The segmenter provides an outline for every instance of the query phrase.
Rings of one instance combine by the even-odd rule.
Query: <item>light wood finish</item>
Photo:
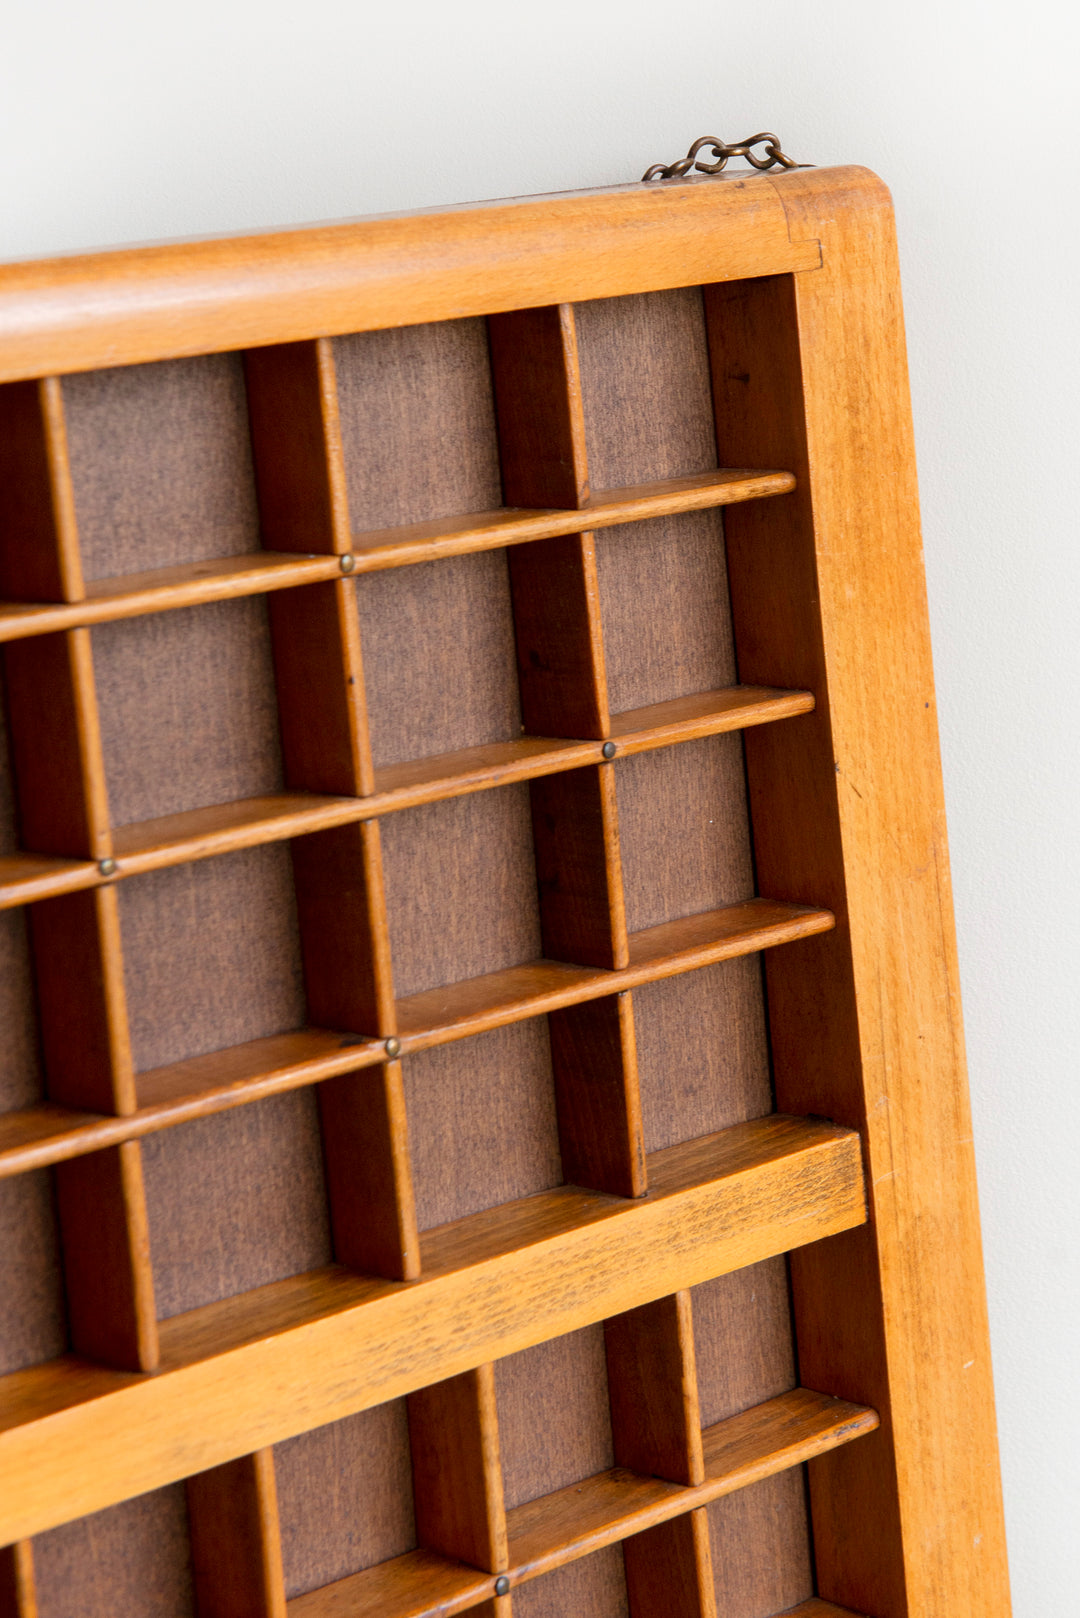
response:
[[[878,1614],[1008,1613],[1008,1595],[972,1153],[894,231],[886,189],[865,172],[824,171],[778,183],[795,240],[821,239],[825,269],[815,274],[716,289],[708,295],[720,453],[738,456],[740,441],[793,467],[800,487],[768,520],[731,513],[727,534],[740,678],[809,685],[819,705],[782,750],[748,732],[747,757],[759,882],[797,895],[810,889],[841,918],[833,939],[767,971],[778,1104],[832,1116],[864,1131],[875,1220],[866,1233],[792,1265],[801,1367],[807,1380],[878,1407],[891,1437],[812,1472],[817,1579],[822,1596]],[[807,1019],[825,1002],[833,1008],[822,1036],[806,1045]]]
[[[665,1294],[862,1223],[865,1207],[857,1138],[830,1125],[775,1116],[651,1155],[648,1198],[631,1201],[568,1187],[467,1218],[421,1236],[422,1279],[408,1286],[331,1271],[287,1281],[162,1322],[162,1370],[155,1378],[135,1379],[60,1362],[3,1379],[10,1413],[0,1439],[0,1536],[21,1539],[62,1518],[80,1515],[418,1388]],[[190,1410],[205,1399],[218,1412],[213,1431],[190,1423]],[[138,1445],[119,1441],[133,1429],[142,1434]],[[62,1454],[53,1441],[58,1424],[65,1434]]]
[[[768,181],[749,179],[736,186],[690,180],[669,188],[629,186],[574,196],[535,198],[248,237],[130,249],[5,266],[0,280],[0,381],[301,339],[690,284],[816,267],[821,258],[815,242],[791,241],[781,201]],[[504,236],[509,251],[492,257],[491,240]]]
[[[32,911],[3,918],[0,1173],[55,1165],[58,1259],[41,1180],[18,1182],[10,1308],[0,1311],[0,1387],[0,1540],[0,1601],[26,1618],[30,1535],[86,1518],[34,1548],[43,1606],[77,1606],[61,1569],[72,1544],[114,1607],[151,1523],[174,1605],[187,1603],[181,1479],[190,1479],[202,1611],[283,1612],[338,1612],[511,1614],[499,1580],[551,1579],[545,1598],[577,1612],[619,1603],[699,1618],[730,1607],[886,1618],[1006,1617],[1008,1608],[891,213],[882,187],[863,170],[810,170],[537,199],[239,240],[136,250],[0,269],[0,591],[11,762],[0,758],[0,902]],[[61,1267],[75,1354],[56,1354]],[[766,950],[767,1006],[746,955]],[[411,1487],[404,1397],[415,1411]],[[284,1517],[273,1520],[276,1443]]]
[[[38,1607],[35,1588],[32,1541],[22,1540],[0,1550],[0,1618],[38,1618]]]
[[[0,910],[181,863],[322,831],[416,806],[601,762],[603,742],[526,737],[373,770],[374,791],[364,799],[291,792],[194,810],[117,828],[111,836],[118,867],[114,877],[103,878],[96,864],[24,854],[0,856]],[[738,687],[671,700],[612,716],[610,726],[620,757],[811,712],[814,699],[810,693],[754,687]]]
[[[339,556],[254,553],[92,581],[82,595],[52,605],[44,588],[30,601],[0,600],[0,642],[254,594],[261,594],[332,580],[341,576]],[[573,530],[566,510],[522,510],[510,507],[356,534],[345,548],[358,575],[545,539]],[[627,488],[598,491],[587,504],[590,528],[594,529],[787,493],[795,486],[789,471],[722,470]],[[14,586],[4,594],[15,596]]]
[[[264,1449],[188,1479],[186,1487],[196,1602],[199,1618],[285,1618],[285,1592],[281,1561],[278,1507],[272,1450]]]
[[[544,961],[413,996],[396,1003],[401,1047],[407,1055],[514,1022],[622,994],[625,990],[743,955],[807,938],[833,927],[831,913],[763,899],[630,934],[631,965],[615,973]],[[371,1066],[385,1060],[384,1040],[313,1028],[259,1040],[140,1074],[137,1083],[140,1107],[125,1118],[96,1118],[51,1105],[0,1116],[0,1177],[25,1172],[81,1154]],[[582,1172],[599,1142],[587,1145],[589,1096],[584,1092],[576,1102],[583,1109],[579,1134]],[[591,1082],[621,1084],[631,1055],[626,1051],[614,1079],[594,1071]],[[609,1164],[629,1162],[624,1155],[609,1156],[607,1145],[600,1157]],[[588,1035],[603,1047],[603,1025]],[[623,1013],[619,1039],[627,1038]],[[637,1175],[631,1158],[625,1172]],[[624,1140],[637,1141],[636,1127]]]
[[[493,1366],[487,1364],[411,1394],[408,1402],[417,1534],[422,1546],[493,1573],[503,1572],[508,1564],[506,1521],[503,1500]]]

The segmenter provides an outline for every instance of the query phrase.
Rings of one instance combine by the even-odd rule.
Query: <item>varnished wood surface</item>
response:
[[[282,1571],[278,1503],[272,1450],[264,1449],[188,1479],[186,1490],[191,1537],[193,1574],[199,1618],[285,1618],[285,1591]]]
[[[14,1540],[292,1435],[638,1305],[672,1290],[857,1225],[866,1217],[857,1137],[827,1124],[775,1116],[651,1156],[649,1196],[631,1201],[569,1187],[535,1196],[426,1233],[421,1242],[423,1279],[406,1284],[366,1279],[331,1270],[278,1283],[161,1323],[162,1371],[143,1379],[62,1361],[2,1379],[5,1407],[0,1435],[0,1535]],[[189,1412],[194,1402],[216,1411],[215,1428],[191,1425]]]
[[[629,936],[630,965],[615,972],[543,960],[406,998],[396,1004],[402,1052],[410,1054],[494,1028],[594,1000],[735,957],[808,938],[834,926],[830,912],[758,898],[728,909],[685,918]],[[251,1042],[139,1075],[139,1109],[124,1118],[102,1119],[48,1105],[0,1116],[0,1176],[27,1171],[368,1066],[385,1059],[383,1040],[318,1029],[308,1029]]]
[[[668,187],[633,185],[598,191],[484,204],[262,235],[162,245],[4,266],[0,274],[0,381],[315,337],[732,278],[814,268],[821,260],[815,241],[791,241],[782,206],[770,181],[739,176],[719,182],[690,180]],[[508,251],[492,256],[491,240],[505,233]]]
[[[116,828],[111,838],[119,869],[104,879],[96,863],[21,853],[0,857],[0,909],[76,891],[146,871],[312,833],[426,803],[531,779],[603,761],[602,742],[525,737],[374,770],[374,792],[362,799],[299,792],[282,793],[195,810]],[[678,698],[612,716],[611,729],[620,757],[812,712],[814,700],[810,693],[746,686]]]
[[[512,1588],[600,1548],[687,1516],[709,1501],[873,1431],[878,1418],[870,1411],[800,1389],[722,1424],[729,1436],[712,1447],[726,1454],[726,1471],[718,1465],[702,1484],[682,1486],[617,1468],[515,1508],[509,1515],[509,1577]],[[494,1583],[449,1559],[422,1550],[289,1602],[290,1618],[343,1618],[356,1614],[382,1618],[429,1618],[462,1610],[462,1605],[493,1589]],[[831,1618],[841,1610],[812,1601],[794,1610],[790,1618]]]
[[[87,586],[85,596],[60,603],[0,600],[0,642],[220,600],[284,590],[340,577],[340,559],[323,556],[258,552],[94,581]],[[575,531],[574,520],[563,509],[525,510],[510,507],[356,534],[343,550],[351,554],[356,575],[536,541]],[[787,493],[795,486],[790,472],[724,470],[629,488],[599,491],[587,505],[589,528],[600,528]]]

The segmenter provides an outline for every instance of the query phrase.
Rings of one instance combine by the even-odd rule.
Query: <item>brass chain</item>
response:
[[[660,179],[665,180],[683,177],[693,169],[706,174],[715,174],[721,172],[731,157],[744,157],[755,169],[763,171],[776,166],[787,169],[813,166],[799,164],[782,153],[778,136],[764,131],[737,143],[729,144],[715,137],[705,136],[694,141],[685,157],[669,165],[655,163],[648,168],[642,178],[646,182]],[[713,163],[698,161],[698,154],[707,146],[717,161]],[[763,144],[765,148],[765,155],[761,157],[754,156],[753,148]]]

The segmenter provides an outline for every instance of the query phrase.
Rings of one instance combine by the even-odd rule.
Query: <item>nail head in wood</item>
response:
[[[114,875],[117,870],[117,863],[115,859],[111,857],[107,857],[98,862],[98,868],[101,875],[106,877]]]
[[[398,1057],[401,1049],[400,1040],[395,1037],[386,1038],[385,1045],[385,1051],[387,1056],[392,1059]]]
[[[615,742],[608,741],[603,744],[602,751],[603,758],[607,761],[615,757],[617,749]]]
[[[504,1575],[499,1577],[496,1581],[494,1589],[497,1596],[501,1596],[506,1595],[509,1591],[510,1586],[508,1577]]]
[[[355,558],[352,554],[341,555],[339,563],[340,571],[344,574],[349,574],[355,569]]]

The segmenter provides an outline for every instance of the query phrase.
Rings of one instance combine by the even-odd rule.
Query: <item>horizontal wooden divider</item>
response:
[[[798,941],[832,929],[835,918],[827,911],[760,898],[682,919],[629,935],[630,965],[615,971],[542,960],[404,998],[396,1003],[401,1054],[405,1055],[691,971],[734,957]],[[35,1169],[386,1061],[384,1040],[314,1027],[260,1039],[137,1075],[138,1110],[123,1117],[108,1117],[47,1104],[0,1115],[0,1178]]]
[[[0,1541],[23,1538],[361,1410],[735,1269],[860,1225],[867,1216],[858,1135],[820,1121],[773,1115],[649,1155],[649,1195],[633,1201],[569,1185],[488,1210],[422,1234],[420,1281],[395,1282],[353,1274],[335,1266],[285,1280],[161,1322],[161,1371],[152,1377],[112,1371],[69,1357],[0,1379]],[[214,1416],[193,1424],[193,1408]]]
[[[633,1535],[680,1517],[719,1498],[841,1446],[877,1428],[878,1416],[870,1409],[799,1388],[704,1430],[706,1476],[699,1484],[684,1485],[615,1468],[519,1506],[507,1514],[510,1588]],[[288,1603],[289,1618],[429,1618],[464,1611],[492,1594],[495,1580],[459,1562],[416,1551],[294,1599]],[[813,1600],[798,1607],[789,1618],[829,1618],[842,1610]]]
[[[183,863],[306,835],[429,803],[575,769],[602,761],[605,742],[526,736],[518,740],[471,748],[374,770],[374,791],[364,798],[289,791],[221,804],[113,829],[116,869],[104,876],[97,863],[26,852],[0,857],[0,909],[22,905]],[[612,716],[611,735],[620,757],[790,718],[813,710],[813,694],[758,686],[738,686],[679,698]]]
[[[83,600],[56,603],[0,602],[0,643],[71,628],[307,585],[341,576],[340,556],[259,552],[90,582]],[[507,507],[353,535],[349,570],[355,574],[385,570],[577,532],[583,524],[580,511]],[[722,506],[787,493],[796,486],[791,472],[724,470],[597,493],[585,508],[590,529]]]

